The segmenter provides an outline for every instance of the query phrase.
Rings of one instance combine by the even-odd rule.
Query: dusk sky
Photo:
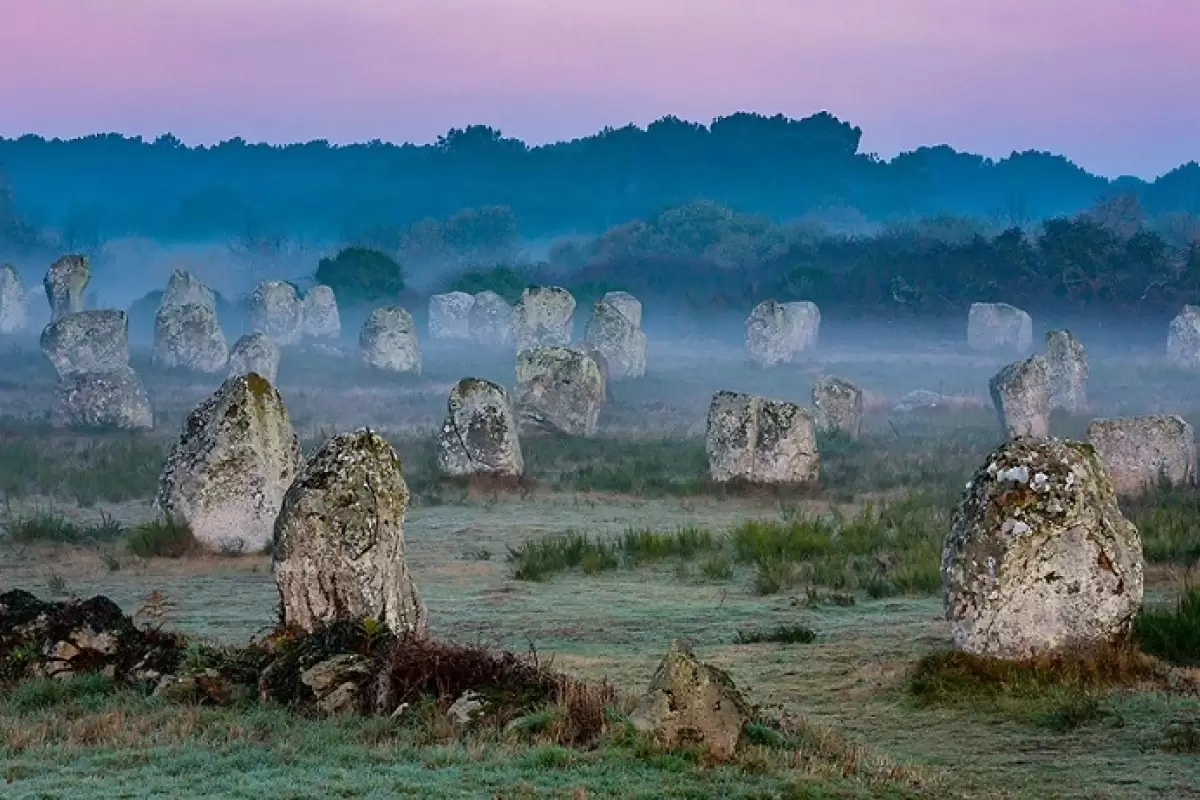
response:
[[[1151,177],[1200,155],[1200,0],[0,0],[0,135],[38,134],[67,137],[110,131],[148,136],[170,131],[188,143],[208,143],[234,136],[276,142],[323,138],[336,142],[374,139],[427,142],[452,127],[484,122],[533,143],[590,134],[604,126],[647,122],[669,113],[701,122],[739,110],[805,116],[825,109],[864,129],[863,149],[886,157],[925,144],[943,143],[994,157],[1029,148],[1056,151],[1101,174]]]

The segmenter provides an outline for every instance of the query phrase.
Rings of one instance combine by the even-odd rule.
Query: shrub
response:
[[[517,303],[530,282],[515,269],[509,266],[500,265],[486,269],[474,269],[461,273],[448,284],[447,291],[456,291],[474,294],[489,290],[499,295],[511,304]]]
[[[343,248],[334,258],[324,258],[320,260],[315,276],[317,282],[328,285],[344,304],[367,303],[394,298],[404,291],[405,285],[404,269],[393,258],[378,250],[356,246]]]
[[[798,625],[781,625],[775,628],[765,631],[761,630],[743,631],[738,632],[734,640],[734,644],[749,644],[769,642],[787,644],[807,644],[815,640],[816,632],[806,626]]]
[[[128,541],[129,550],[135,555],[142,558],[163,557],[168,558],[180,558],[196,550],[197,545],[192,533],[186,524],[168,518],[144,523],[135,527]]]

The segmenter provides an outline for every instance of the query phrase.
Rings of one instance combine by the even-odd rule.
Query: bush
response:
[[[447,291],[456,291],[474,294],[489,290],[499,295],[511,304],[518,303],[524,290],[530,283],[513,267],[500,265],[487,269],[470,270],[460,274],[449,283]]]
[[[816,632],[806,626],[798,625],[781,625],[773,629],[767,630],[739,631],[733,643],[738,644],[773,643],[792,644],[807,644],[815,640]]]
[[[1134,621],[1133,630],[1134,639],[1144,652],[1160,657],[1172,663],[1187,666],[1200,666],[1200,588],[1190,586],[1179,599],[1174,609],[1144,608]]]
[[[405,289],[405,277],[403,267],[385,253],[369,248],[355,246],[342,249],[335,257],[320,259],[315,276],[316,282],[330,286],[341,302],[349,305],[374,302],[397,297]]]
[[[163,557],[168,558],[180,558],[196,550],[197,544],[192,533],[186,524],[169,519],[164,519],[141,524],[134,529],[129,539],[128,545],[131,552],[138,557],[145,558]]]

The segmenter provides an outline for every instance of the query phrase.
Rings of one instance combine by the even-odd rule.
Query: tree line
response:
[[[106,133],[66,141],[29,135],[0,141],[0,167],[8,179],[3,184],[28,227],[7,232],[28,238],[31,230],[52,228],[75,250],[107,237],[130,236],[176,239],[307,237],[325,240],[358,240],[404,229],[427,218],[444,219],[465,208],[506,207],[528,237],[544,237],[569,232],[595,233],[706,196],[726,207],[780,221],[815,215],[851,228],[860,223],[943,214],[977,217],[1002,226],[1026,226],[1050,217],[1076,214],[1108,196],[1133,193],[1149,214],[1200,213],[1200,166],[1192,161],[1150,182],[1128,177],[1113,180],[1092,174],[1060,155],[1028,150],[995,160],[941,146],[925,147],[886,160],[861,151],[862,130],[825,112],[801,119],[738,112],[704,125],[667,116],[649,125],[608,128],[588,137],[536,147],[482,125],[452,130],[428,145],[371,142],[341,146],[319,141],[275,146],[234,139],[212,146],[188,146],[169,133],[152,140]]]

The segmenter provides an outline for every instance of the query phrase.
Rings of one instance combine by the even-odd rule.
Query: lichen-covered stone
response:
[[[529,348],[546,347],[565,347],[571,345],[573,329],[573,316],[576,304],[574,297],[565,289],[558,287],[533,287],[525,290],[520,301],[513,310],[512,319],[513,338],[518,352]]]
[[[738,481],[760,484],[800,484],[816,481],[819,476],[819,459],[813,415],[806,409],[787,402],[723,390],[713,396],[707,419],[706,448],[712,480],[719,483]]]
[[[810,302],[780,303],[774,300],[768,300],[758,305],[748,317],[745,325],[747,354],[750,361],[758,367],[768,368],[792,362],[815,348],[819,337],[820,315],[818,307]]]
[[[14,334],[25,330],[28,324],[28,301],[27,294],[19,274],[11,264],[4,264],[0,269],[0,334]]]
[[[269,336],[281,346],[297,345],[302,339],[304,328],[304,304],[294,285],[286,282],[267,280],[260,283],[248,299],[247,306],[248,321],[251,332],[260,332]]]
[[[1193,485],[1196,481],[1197,450],[1192,426],[1179,415],[1154,415],[1138,417],[1094,420],[1087,429],[1087,438],[1108,468],[1116,492],[1120,495],[1138,495],[1162,482],[1171,485]]]
[[[482,379],[464,378],[451,391],[448,403],[448,414],[438,439],[438,464],[442,473],[453,476],[485,475],[519,477],[525,471],[512,403],[506,390],[497,384]]]
[[[1053,330],[1046,333],[1046,358],[1051,385],[1050,408],[1076,413],[1087,410],[1087,387],[1089,375],[1089,361],[1083,345],[1068,330]]]
[[[1110,478],[1099,456],[1090,445],[1054,439],[1016,439],[1000,447],[975,474],[956,513],[944,547],[941,572],[947,616],[956,648],[979,655],[1015,659],[1125,640],[1143,597],[1142,545],[1138,531],[1120,512]]]
[[[320,340],[338,339],[341,334],[340,314],[335,294],[330,286],[323,285],[315,285],[306,292],[303,299],[303,336]]]
[[[1048,365],[1043,357],[1035,355],[1027,359],[1009,364],[998,372],[989,383],[991,397],[1001,425],[1010,437],[1044,437],[1049,435],[1050,407],[1050,378]]]
[[[648,691],[641,699],[631,717],[635,729],[658,740],[668,748],[700,747],[708,750],[712,757],[726,761],[735,755],[745,724],[751,720],[752,710],[726,672],[698,660],[687,643],[678,640],[673,642],[652,678]]]
[[[187,270],[174,269],[161,298],[159,310],[170,307],[196,304],[208,306],[216,310],[216,295],[212,290]]]
[[[1173,318],[1169,325],[1167,344],[1167,355],[1168,361],[1178,367],[1187,368],[1200,367],[1200,306],[1185,305],[1180,314]]]
[[[641,328],[643,312],[642,304],[634,295],[623,291],[612,291],[606,293],[602,298],[603,302],[619,311],[623,315],[636,327]]]
[[[410,312],[396,305],[374,309],[365,322],[360,333],[360,349],[363,362],[370,367],[396,373],[421,375],[422,365],[416,326]]]
[[[288,488],[298,471],[301,459],[299,442],[280,394],[266,379],[254,373],[227,379],[218,390],[188,415],[179,439],[168,456],[160,478],[156,502],[158,509],[169,517],[187,523],[198,543],[212,551],[262,551],[272,540],[274,522]]]
[[[812,398],[814,421],[817,430],[823,432],[839,432],[853,439],[860,438],[863,416],[863,395],[861,389],[850,381],[835,377],[827,376],[815,382],[812,389]]]
[[[433,295],[429,302],[429,317],[428,324],[430,338],[434,340],[468,340],[470,336],[470,313],[476,299],[468,293],[455,291],[450,293]]]
[[[50,423],[55,427],[90,427],[131,429],[151,429],[154,425],[153,413],[147,392],[139,376],[126,364],[101,371],[73,372],[60,378],[54,397]]]
[[[599,415],[607,397],[604,377],[596,361],[586,353],[566,347],[537,347],[521,351],[517,354],[515,403],[522,432],[534,433],[552,432],[570,435],[589,436],[595,434]]]
[[[49,268],[43,280],[43,284],[51,312],[51,323],[61,318],[84,310],[84,294],[90,280],[90,265],[86,256],[78,255],[66,255],[54,262]]]
[[[118,310],[95,310],[75,313],[62,317],[46,326],[40,338],[41,349],[61,377],[83,372],[101,372],[127,366],[130,359],[128,332],[128,317],[126,312]]]
[[[979,351],[1005,352],[1023,354],[1031,351],[1033,343],[1032,319],[1025,311],[1005,303],[973,303],[969,309],[967,339],[969,348]]]
[[[513,331],[512,326],[513,308],[498,294],[489,290],[474,294],[472,305],[468,313],[468,331],[470,340],[476,344],[488,347],[511,347],[513,343]]]
[[[300,673],[300,682],[312,692],[316,709],[325,715],[332,716],[358,710],[362,704],[362,688],[371,679],[372,667],[370,660],[357,654],[347,653],[337,655],[313,665]]]
[[[307,631],[336,620],[369,617],[384,623],[395,633],[423,633],[426,623],[425,612],[406,565],[403,526],[409,496],[398,456],[384,438],[366,429],[332,437],[306,463],[287,493],[275,526],[274,568],[285,623]]]
[[[156,315],[154,336],[155,360],[161,366],[169,368],[180,367],[203,373],[214,373],[222,371],[227,365],[229,353],[227,341],[219,322],[215,306],[202,303],[162,305]]]
[[[281,359],[281,348],[268,336],[262,333],[252,333],[241,336],[235,343],[229,354],[229,377],[233,377],[255,373],[264,378],[272,385],[276,384],[278,367]]]
[[[605,358],[608,377],[614,380],[641,378],[646,374],[646,337],[635,322],[621,310],[622,306],[609,301],[607,295],[595,304],[594,311],[585,328],[584,345],[600,352]],[[640,304],[638,304],[636,318],[640,319]],[[622,302],[628,310],[629,302]],[[631,300],[631,296],[620,293]]]

